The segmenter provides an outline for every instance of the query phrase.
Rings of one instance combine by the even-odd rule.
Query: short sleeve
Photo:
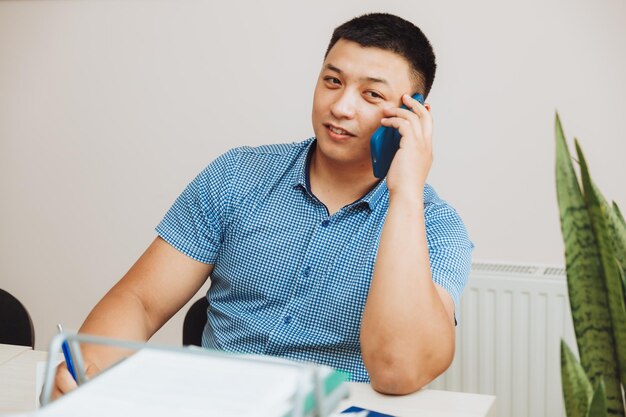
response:
[[[233,174],[236,167],[236,153],[232,150],[217,158],[193,179],[175,201],[156,228],[158,235],[182,253],[198,261],[209,264],[214,264],[220,247],[224,226],[228,212]]]
[[[455,317],[459,318],[459,301],[461,293],[467,282],[471,267],[471,256],[474,246],[469,238],[464,224],[455,209],[439,199],[440,203],[431,204],[427,209],[426,226],[430,261],[433,281],[447,290],[453,298],[455,309]]]

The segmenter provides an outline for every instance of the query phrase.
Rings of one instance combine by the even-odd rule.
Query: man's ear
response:
[[[429,112],[431,111],[431,107],[429,103],[425,103],[424,106]]]

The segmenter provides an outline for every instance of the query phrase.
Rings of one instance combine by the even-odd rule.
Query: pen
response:
[[[73,362],[70,349],[68,344],[66,340],[64,340],[62,344],[62,349],[66,364],[68,370],[72,376],[75,381],[77,381],[76,373],[75,371]],[[59,333],[62,333],[63,331],[61,324],[57,324],[57,326]]]

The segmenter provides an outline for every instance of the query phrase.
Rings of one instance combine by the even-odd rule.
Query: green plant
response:
[[[626,266],[626,223],[616,203],[609,205],[591,179],[585,159],[577,140],[575,144],[582,186],[579,184],[559,118],[557,113],[555,124],[556,136],[556,172],[557,192],[562,232],[565,245],[566,271],[570,304],[580,359],[580,364],[566,344],[561,341],[561,369],[563,391],[567,417],[622,416],[626,414],[623,389],[626,385]]]

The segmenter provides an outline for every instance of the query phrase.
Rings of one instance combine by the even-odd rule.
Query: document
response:
[[[284,364],[280,361],[254,360],[228,355],[207,355],[194,352],[143,349],[84,384],[77,389],[37,411],[35,415],[40,417],[129,416],[171,417],[177,415],[183,416],[256,417],[282,417],[292,409],[299,384],[304,376],[312,373],[304,371],[302,367]],[[313,380],[307,383],[306,390],[313,391]],[[324,367],[325,374],[334,373],[332,369]]]

